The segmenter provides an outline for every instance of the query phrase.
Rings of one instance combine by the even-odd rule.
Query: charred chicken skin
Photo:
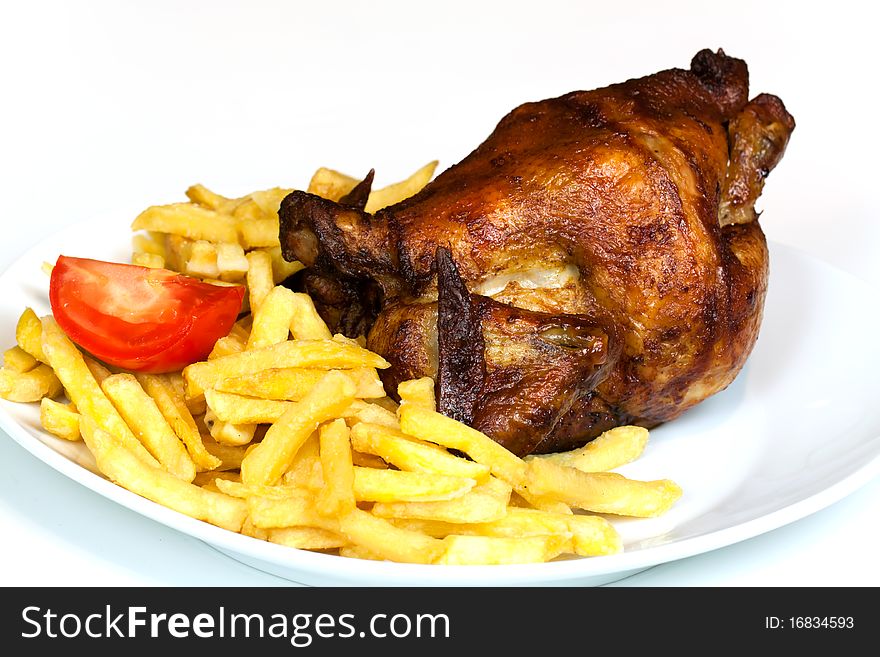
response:
[[[673,69],[599,89],[521,105],[506,116],[484,143],[409,199],[370,215],[363,211],[373,174],[338,203],[296,190],[280,206],[280,236],[284,257],[307,265],[295,284],[311,293],[321,314],[336,332],[367,335],[368,346],[393,364],[382,376],[391,395],[401,380],[428,375],[436,381],[439,410],[480,430],[519,455],[573,449],[618,424],[638,424],[649,428],[669,420],[732,383],[754,346],[760,326],[768,276],[768,250],[754,207],[767,176],[782,157],[795,122],[777,97],[763,93],[749,100],[747,64],[720,51],[702,50],[693,59],[689,70]]]

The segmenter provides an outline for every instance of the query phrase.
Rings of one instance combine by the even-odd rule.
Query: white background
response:
[[[185,187],[197,181],[230,196],[272,186],[304,187],[315,167],[327,165],[359,176],[375,166],[378,186],[399,179],[434,158],[442,169],[456,162],[486,137],[503,114],[522,102],[599,86],[671,67],[687,67],[693,54],[703,47],[722,48],[750,64],[752,94],[765,91],[780,95],[798,123],[785,159],[771,177],[759,206],[768,238],[800,249],[880,286],[880,226],[877,197],[877,22],[862,2],[648,2],[437,2],[161,2],[0,2],[0,267],[6,268],[24,250],[59,229],[113,207],[140,207],[183,199]],[[203,544],[120,507],[62,477],[0,433],[0,583],[4,585],[280,585],[289,583],[239,564]],[[618,585],[776,586],[879,585],[876,561],[880,482],[874,481],[839,503],[797,522],[739,544],[644,571]],[[877,327],[853,327],[855,333],[874,343]],[[827,381],[805,381],[803,385],[834,385]]]

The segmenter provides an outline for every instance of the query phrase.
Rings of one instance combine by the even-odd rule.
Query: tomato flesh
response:
[[[193,362],[206,359],[217,339],[228,333],[240,313],[244,294],[243,286],[217,286],[167,270],[60,255],[53,269],[50,281],[50,301],[54,318],[72,341],[102,361],[129,370],[154,373],[176,371]]]

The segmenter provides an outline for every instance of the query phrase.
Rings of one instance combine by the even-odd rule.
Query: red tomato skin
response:
[[[56,321],[72,341],[101,361],[126,370],[148,373],[162,373],[179,371],[189,364],[206,358],[217,339],[227,334],[239,315],[244,297],[244,286],[217,286],[170,271],[66,256],[59,256],[50,279],[50,302]],[[127,299],[135,299],[133,303],[125,305]]]

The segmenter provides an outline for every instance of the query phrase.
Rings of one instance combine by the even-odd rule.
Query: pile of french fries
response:
[[[400,383],[395,401],[384,388],[378,372],[390,364],[359,341],[330,333],[307,294],[296,293],[280,283],[302,266],[280,258],[277,207],[287,190],[276,188],[229,200],[197,184],[186,192],[191,202],[149,208],[134,221],[134,264],[168,268],[222,284],[247,285],[247,308],[228,335],[219,339],[207,359],[170,374],[147,374],[115,370],[78,349],[49,315],[41,318],[27,308],[17,322],[16,345],[6,351],[0,374],[0,396],[11,401],[39,403],[42,427],[60,439],[86,442],[100,472],[120,486],[191,517],[255,538],[288,546],[358,558],[429,564],[497,564],[543,562],[565,555],[594,556],[620,552],[621,539],[606,515],[649,517],[665,513],[682,494],[671,480],[636,481],[610,471],[638,458],[645,449],[649,431],[632,425],[613,429],[581,448],[563,453],[519,458],[480,432],[438,413],[430,377]],[[366,208],[371,211],[410,196],[431,179],[435,161],[398,184],[374,191]],[[337,200],[359,181],[329,169],[319,169],[308,190]]]

